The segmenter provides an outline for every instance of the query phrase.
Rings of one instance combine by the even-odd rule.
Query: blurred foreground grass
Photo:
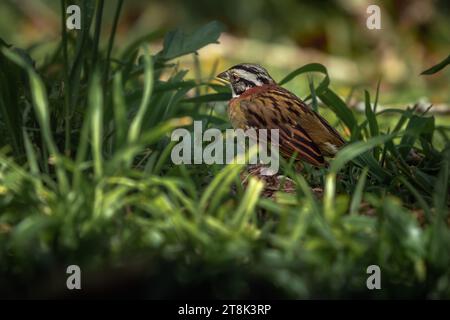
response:
[[[0,155],[0,295],[10,297],[63,297],[73,295],[65,289],[67,265],[77,264],[82,268],[83,295],[160,298],[188,297],[227,298],[334,298],[341,297],[392,298],[450,298],[450,243],[448,190],[450,151],[448,128],[437,124],[433,116],[417,112],[413,108],[376,111],[379,91],[365,93],[365,118],[358,117],[331,88],[327,70],[322,64],[307,64],[284,77],[283,84],[311,73],[320,75],[306,101],[329,108],[327,116],[344,134],[349,143],[332,162],[329,169],[318,170],[307,166],[304,172],[296,173],[289,163],[283,163],[282,173],[294,180],[296,193],[279,192],[274,199],[262,197],[263,183],[253,177],[244,189],[238,176],[243,168],[238,165],[172,165],[170,134],[177,127],[192,129],[192,120],[202,120],[206,127],[225,129],[229,126],[223,108],[229,97],[228,89],[203,77],[191,80],[185,78],[187,71],[172,62],[216,41],[223,29],[219,23],[213,22],[188,35],[178,31],[167,33],[162,50],[152,55],[143,44],[153,40],[151,36],[113,55],[114,31],[110,36],[106,50],[98,47],[98,39],[101,14],[95,15],[94,1],[82,1],[84,12],[89,12],[81,33],[63,33],[61,43],[48,62],[35,61],[24,51],[1,42],[0,67],[1,150]],[[382,269],[382,290],[368,291],[366,268],[374,263]],[[324,197],[316,197],[311,187],[322,188]],[[389,122],[380,121],[388,111],[391,115]]]

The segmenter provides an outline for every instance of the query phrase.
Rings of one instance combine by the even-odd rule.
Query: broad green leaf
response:
[[[133,55],[137,53],[137,51],[143,44],[159,38],[163,36],[164,34],[162,30],[156,30],[142,36],[138,38],[128,45],[125,48],[121,54],[120,53],[121,60],[129,60]]]
[[[224,28],[222,24],[216,21],[214,21],[205,25],[191,34],[189,36],[180,30],[170,31],[165,37],[162,51],[157,54],[157,58],[161,59],[165,61],[173,59],[190,53],[194,53],[203,47],[211,43],[218,43],[218,39]]]

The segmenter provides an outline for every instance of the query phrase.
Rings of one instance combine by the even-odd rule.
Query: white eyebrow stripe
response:
[[[264,85],[264,82],[259,79],[258,78],[258,77],[266,79],[270,81],[272,79],[268,78],[265,74],[257,74],[241,69],[236,69],[235,72],[238,76],[255,84],[259,86]]]
[[[250,80],[254,79],[256,82],[257,77],[256,74],[240,69],[238,69],[236,73],[237,73],[238,76],[245,79]]]

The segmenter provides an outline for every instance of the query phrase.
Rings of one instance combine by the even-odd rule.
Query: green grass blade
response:
[[[303,66],[293,71],[283,78],[279,83],[281,85],[285,84],[293,79],[298,76],[305,73],[315,72],[322,73],[325,77],[319,85],[315,91],[317,95],[318,94],[320,93],[329,86],[330,82],[329,76],[326,67],[321,64],[317,63],[311,63]],[[304,99],[307,100],[308,98]]]
[[[27,157],[27,161],[30,167],[31,172],[35,178],[33,180],[35,184],[36,189],[37,189],[39,193],[41,191],[43,186],[42,181],[43,180],[39,179],[40,172],[38,163],[36,153],[32,145],[27,132],[26,131],[23,127],[23,131],[24,143]]]
[[[101,88],[100,77],[97,71],[93,76],[89,91],[89,103],[91,127],[92,143],[92,152],[94,160],[94,166],[95,176],[98,178],[102,176],[103,172],[102,139],[103,141],[103,96]]]
[[[324,217],[330,222],[334,222],[337,217],[335,208],[336,188],[336,174],[332,170],[326,177],[325,181],[324,194],[323,204],[324,212]]]
[[[67,5],[66,0],[61,0],[61,36],[62,40],[63,62],[64,84],[65,84],[64,91],[64,121],[65,139],[65,143],[64,154],[68,156],[71,152],[71,121],[70,92],[71,88],[69,84],[69,69],[68,46],[67,38],[66,17],[66,11]]]
[[[122,73],[118,72],[115,76],[113,86],[114,86],[113,95],[114,119],[115,129],[115,142],[116,148],[123,146],[126,140],[127,128],[127,116],[126,105],[122,85]]]
[[[111,55],[113,47],[119,18],[123,3],[123,0],[117,0],[117,4],[113,21],[113,26],[111,31],[109,40],[108,45],[106,57],[105,68],[103,78],[103,86],[106,90],[107,87],[107,83],[109,82],[109,73],[111,62]]]
[[[85,116],[79,136],[79,143],[76,154],[75,166],[73,184],[74,189],[78,190],[82,181],[82,171],[87,166],[82,163],[87,160],[87,156],[89,144],[89,133],[91,125],[91,118],[92,116],[89,108]]]
[[[11,144],[13,151],[16,156],[19,156],[23,154],[23,145],[19,138],[21,134],[20,130],[23,113],[19,104],[19,93],[23,85],[19,85],[21,76],[21,69],[6,58],[1,51],[0,53],[0,119],[4,124],[6,128],[7,137],[3,137],[5,140],[4,144]],[[0,49],[4,47],[0,42]]]
[[[445,67],[450,64],[450,54],[449,56],[439,63],[428,69],[422,72],[421,75],[429,75],[434,74],[441,70]]]
[[[3,48],[3,53],[12,61],[16,63],[27,71],[30,83],[33,105],[41,130],[46,145],[50,152],[50,156],[54,158],[55,162],[57,176],[60,183],[62,193],[63,192],[67,192],[68,188],[68,182],[66,174],[62,166],[61,157],[60,153],[54,140],[50,123],[50,118],[47,95],[44,83],[29,63],[24,60],[16,53],[8,49]]]
[[[87,0],[83,0],[81,3],[82,20],[81,21],[82,27],[80,31],[76,33],[76,43],[75,54],[69,74],[69,81],[68,85],[70,89],[70,107],[72,108],[71,113],[73,113],[74,109],[77,105],[80,93],[80,87],[82,83],[81,78],[83,69],[85,65],[86,53],[90,52],[89,41],[91,25],[95,11],[95,1]],[[90,74],[88,70],[85,70],[87,74]]]
[[[140,106],[136,115],[132,121],[128,135],[128,142],[132,143],[136,141],[140,134],[142,123],[150,102],[150,98],[152,93],[153,83],[153,66],[150,54],[149,54],[148,50],[145,50],[143,58],[144,60],[144,91]]]
[[[447,145],[445,150],[442,152],[443,158],[441,164],[441,168],[438,175],[433,194],[433,198],[435,209],[438,215],[438,219],[443,219],[448,213],[448,205],[449,183],[449,176],[450,154],[450,145]]]
[[[101,29],[102,23],[103,10],[104,4],[104,0],[97,0],[96,16],[95,21],[95,26],[93,42],[94,47],[92,51],[92,67],[96,68],[98,54],[99,50],[98,51],[99,46]]]
[[[370,96],[369,92],[365,89],[365,114],[369,125],[370,135],[371,137],[375,137],[379,135],[379,130],[377,118],[376,118],[374,110],[372,110],[372,107],[370,101]],[[375,147],[373,152],[376,159],[379,159],[380,153],[380,149],[379,147]]]
[[[357,122],[355,116],[342,99],[335,93],[331,89],[327,88],[322,92],[318,92],[316,89],[316,93],[323,103],[329,107],[348,128],[352,133],[357,126]]]
[[[381,83],[381,79],[379,79],[377,83],[376,93],[375,98],[374,104],[373,111],[376,115],[377,112],[377,110],[379,99],[379,92]]]
[[[220,171],[218,175],[213,179],[204,192],[200,200],[199,204],[199,208],[200,212],[205,212],[207,207],[213,212],[221,198],[225,194],[230,190],[229,188],[235,177],[239,172],[243,165],[233,164],[228,164],[225,168]]]
[[[425,200],[416,188],[403,176],[399,176],[398,178],[407,188],[416,199],[421,208],[424,210],[425,215],[427,222],[431,222],[432,220],[432,213],[430,208]]]
[[[21,150],[16,128],[19,123],[19,116],[20,118],[19,110],[15,108],[11,108],[11,105],[7,103],[2,93],[0,93],[0,112],[1,118],[4,122],[7,129],[8,135],[11,144],[14,152],[18,157]],[[2,80],[2,76],[0,73],[0,84],[4,89],[5,87]]]
[[[365,89],[365,114],[367,118],[369,126],[371,137],[374,137],[379,135],[379,131],[378,124],[375,114],[370,103],[370,96],[369,92]]]
[[[182,118],[176,118],[168,120],[147,131],[141,135],[137,141],[133,143],[128,143],[123,146],[115,152],[113,156],[108,162],[108,170],[113,171],[121,167],[121,164],[129,165],[132,161],[135,156],[143,150],[145,146],[155,143],[165,135],[171,131],[177,128],[187,126],[192,124],[192,119],[189,117],[184,117]]]
[[[250,177],[244,196],[241,200],[239,205],[235,212],[232,224],[236,226],[240,230],[245,227],[245,224],[250,220],[251,214],[255,212],[255,208],[259,198],[264,186],[263,182],[253,177]]]
[[[357,214],[362,201],[364,188],[365,186],[367,176],[369,169],[368,167],[365,167],[362,171],[361,173],[353,194],[350,206],[350,214]]]
[[[338,152],[335,158],[331,163],[330,167],[330,171],[336,174],[344,167],[346,163],[360,155],[370,150],[376,146],[387,142],[395,137],[394,133],[387,135],[383,135],[371,138],[366,141],[359,141],[348,145],[342,149]]]
[[[309,88],[311,93],[310,93],[312,100],[312,101],[311,105],[313,110],[317,112],[318,110],[318,106],[317,97],[314,85],[314,81],[312,77],[309,74],[308,76],[308,80]]]

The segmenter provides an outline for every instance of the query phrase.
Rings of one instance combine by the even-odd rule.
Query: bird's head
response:
[[[272,78],[268,73],[266,69],[259,65],[255,64],[250,64],[246,63],[236,65],[225,71],[216,76],[223,80],[229,82],[232,90],[233,97],[237,97],[247,90],[254,87],[261,86],[268,84],[275,84],[275,82]]]

